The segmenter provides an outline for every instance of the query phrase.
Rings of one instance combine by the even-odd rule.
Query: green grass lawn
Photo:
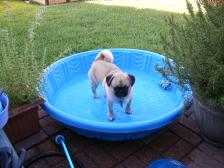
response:
[[[126,7],[105,6],[93,4],[89,4],[82,2],[78,2],[74,3],[70,3],[57,5],[47,6],[47,11],[44,15],[44,17],[36,31],[35,40],[35,50],[40,58],[46,50],[47,64],[48,64],[59,58],[60,55],[65,56],[71,53],[75,53],[94,49],[107,48],[135,48],[149,50],[163,54],[162,47],[160,40],[160,33],[167,33],[168,28],[165,22],[165,17],[171,13],[160,11],[145,9],[138,9]],[[15,37],[19,52],[23,54],[24,46],[28,35],[27,31],[34,18],[36,12],[42,5],[31,4],[27,4],[20,0],[11,0],[9,4],[11,12],[11,21],[8,22],[4,8],[3,2],[0,2],[0,34],[4,29],[8,29],[9,25],[15,32]],[[178,14],[173,15],[178,19],[180,18]]]

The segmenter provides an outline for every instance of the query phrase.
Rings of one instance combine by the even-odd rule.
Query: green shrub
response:
[[[7,1],[3,1],[6,15],[7,24],[7,28],[0,27],[0,87],[5,91],[9,98],[11,108],[15,108],[19,105],[35,100],[38,96],[38,91],[37,87],[39,83],[44,81],[40,81],[40,75],[45,65],[45,51],[43,51],[43,55],[37,55],[35,45],[35,38],[36,36],[35,31],[38,27],[41,21],[46,10],[46,7],[43,6],[39,8],[27,31],[27,37],[26,41],[20,41],[20,39],[17,39],[15,35],[17,32],[10,25],[15,21]],[[19,49],[17,43],[23,43],[23,50]]]
[[[224,18],[224,3],[218,3],[214,5],[205,0],[202,0],[202,3],[198,3],[198,10],[195,12],[191,4],[187,0],[187,7],[190,15],[183,15],[185,21],[183,25],[179,24],[171,17],[166,20],[170,28],[169,35],[161,35],[166,56],[174,60],[176,64],[172,67],[169,59],[165,59],[165,68],[159,71],[167,78],[171,75],[176,75],[181,86],[188,80],[193,87],[195,95],[202,101],[211,107],[219,110],[224,111]]]

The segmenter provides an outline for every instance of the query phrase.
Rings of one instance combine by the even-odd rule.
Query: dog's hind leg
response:
[[[98,97],[96,90],[98,86],[98,85],[99,84],[91,83],[91,88],[95,99],[96,98],[97,99],[101,97],[99,95]]]
[[[91,84],[91,88],[93,93],[94,98],[100,98],[97,94],[96,90],[98,86],[98,83],[95,81],[97,81],[94,76],[93,72],[90,70],[88,73],[88,77]]]

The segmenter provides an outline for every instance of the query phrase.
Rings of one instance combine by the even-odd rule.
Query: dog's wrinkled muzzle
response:
[[[114,92],[115,96],[121,98],[121,99],[127,96],[128,94],[128,87],[124,86],[126,87],[116,87],[114,88]]]

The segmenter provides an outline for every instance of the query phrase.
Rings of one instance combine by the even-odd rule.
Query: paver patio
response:
[[[57,134],[62,134],[66,139],[66,143],[72,155],[78,157],[78,159],[82,161],[86,168],[145,168],[152,161],[163,158],[170,158],[178,160],[186,164],[190,168],[224,168],[224,148],[218,148],[210,145],[203,140],[200,135],[199,130],[194,120],[194,111],[191,109],[186,112],[182,120],[174,122],[157,132],[142,139],[117,142],[113,142],[87,138],[79,135],[69,130],[58,123],[42,110],[39,111],[40,120],[39,120],[41,128],[40,132],[19,142],[14,145],[17,150],[24,148],[28,151],[27,155],[27,159],[40,154],[51,151],[60,151],[60,147],[54,144],[52,140]],[[42,160],[31,166],[32,167],[48,168],[53,167],[57,168],[60,167],[68,167],[67,163],[65,160],[54,157]]]
[[[194,115],[194,111],[191,109],[186,112],[182,120],[174,122],[157,132],[142,139],[117,142],[113,142],[87,138],[79,135],[61,125],[47,114],[47,113],[40,109],[39,112],[39,122],[41,128],[39,132],[17,143],[13,144],[16,150],[18,151],[22,148],[27,149],[27,159],[51,151],[60,151],[60,147],[54,144],[52,140],[56,135],[61,134],[66,138],[66,143],[70,151],[71,155],[78,157],[87,168],[145,168],[150,163],[155,160],[163,158],[170,158],[178,160],[186,164],[190,168],[224,168],[224,148],[215,147],[207,143],[201,138],[199,130],[195,122]],[[68,167],[66,160],[61,159],[54,157],[48,159],[44,159],[39,161],[30,167],[43,168],[63,168]],[[183,5],[183,0],[172,0],[176,2],[175,6],[165,0],[159,0],[156,2],[163,2],[167,4],[163,6],[168,10],[169,5],[172,11],[179,10],[183,12],[187,9]],[[144,7],[156,9],[160,6],[159,11],[163,8],[158,3],[154,6],[153,0],[139,0],[139,9]],[[136,0],[119,0],[121,1],[114,0],[106,2],[108,3],[116,2],[127,6],[127,1],[130,7],[136,6]],[[176,4],[180,4],[179,8]]]

